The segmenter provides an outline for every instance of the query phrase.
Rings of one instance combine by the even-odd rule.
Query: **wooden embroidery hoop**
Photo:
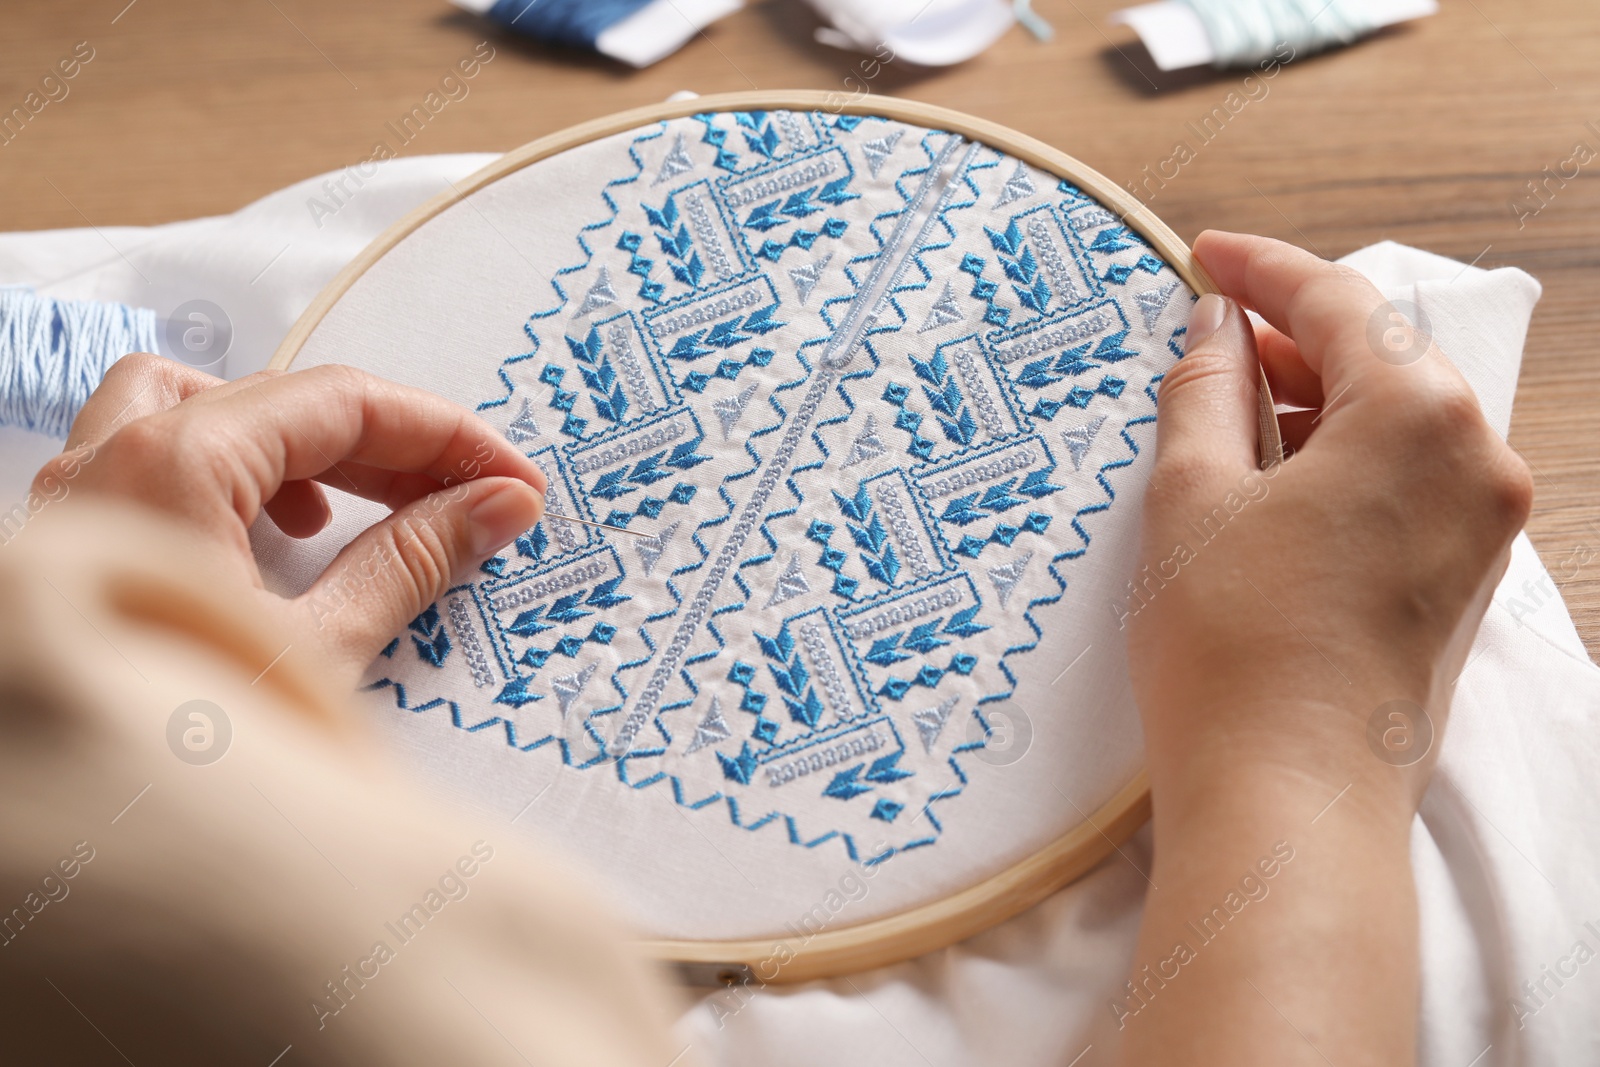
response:
[[[650,940],[639,947],[654,958],[681,965],[694,981],[787,983],[852,973],[912,958],[968,938],[1028,909],[1092,868],[1150,818],[1149,781],[1142,770],[1081,823],[1031,856],[942,899],[875,920],[818,933],[806,939],[775,937],[727,941]],[[897,98],[869,96],[839,106],[831,93],[797,90],[726,93],[646,106],[589,121],[534,141],[507,154],[406,215],[373,241],[318,294],[284,339],[268,366],[286,370],[327,313],[368,269],[422,225],[458,201],[534,163],[589,142],[657,122],[708,112],[781,109],[881,116],[929,128],[950,131],[991,146],[1077,185],[1135,229],[1198,295],[1218,290],[1185,243],[1144,205],[1106,177],[1067,154],[1004,126],[942,107]],[[1260,452],[1264,466],[1282,459],[1282,444],[1263,372],[1259,392]]]

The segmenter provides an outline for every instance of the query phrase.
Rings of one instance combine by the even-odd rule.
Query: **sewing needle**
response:
[[[546,512],[543,518],[584,525],[606,530],[610,530],[643,538],[650,538],[655,535],[646,534],[621,527],[554,513]]]

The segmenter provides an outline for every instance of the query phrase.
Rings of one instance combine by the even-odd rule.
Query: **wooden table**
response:
[[[1242,85],[1238,74],[1158,75],[1126,30],[1104,25],[1121,0],[1037,0],[1059,32],[1048,45],[1015,30],[986,54],[957,69],[928,72],[893,63],[877,68],[811,41],[815,20],[798,0],[766,0],[720,23],[679,53],[643,73],[506,37],[437,0],[388,0],[382,5],[321,0],[7,0],[0,18],[0,107],[7,111],[81,40],[94,50],[63,99],[50,103],[0,153],[0,230],[156,223],[228,211],[286,184],[365,159],[452,66],[486,39],[496,51],[463,98],[451,102],[401,149],[402,154],[507,149],[582,119],[667,97],[672,91],[800,88],[903,95],[993,118],[1060,146],[1125,184],[1169,157],[1196,124]],[[1600,547],[1600,470],[1592,433],[1600,402],[1600,363],[1589,350],[1600,321],[1600,180],[1600,157],[1573,180],[1548,179],[1542,202],[1529,198],[1528,184],[1570,159],[1581,140],[1600,153],[1600,8],[1590,0],[1447,0],[1440,15],[1352,48],[1297,64],[1267,84],[1154,196],[1153,207],[1186,239],[1207,227],[1252,231],[1298,242],[1332,258],[1383,238],[1405,242],[1484,266],[1519,265],[1546,286],[1529,338],[1510,439],[1536,472],[1538,491],[1530,532],[1562,590],[1592,653],[1600,651],[1600,559],[1574,567]],[[1511,204],[1540,208],[1520,221]]]

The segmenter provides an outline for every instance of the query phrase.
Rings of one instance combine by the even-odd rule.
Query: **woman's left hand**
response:
[[[193,537],[187,548],[238,585],[238,594],[293,633],[305,635],[326,669],[351,686],[383,647],[446,589],[541,518],[547,482],[537,466],[481,419],[442,398],[343,366],[325,366],[294,373],[262,372],[229,383],[158,356],[134,353],[117,362],[76,419],[64,450],[35,476],[34,492],[44,500],[64,500],[77,492],[110,494],[140,502],[177,520]],[[394,513],[356,536],[303,595],[288,599],[266,591],[249,544],[249,529],[263,510],[289,536],[304,538],[320,532],[332,518],[323,484],[384,504]]]

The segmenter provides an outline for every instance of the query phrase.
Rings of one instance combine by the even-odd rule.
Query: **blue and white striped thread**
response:
[[[0,288],[0,425],[19,427],[64,439],[76,415],[115,361],[131,351],[158,351],[157,317],[154,311],[115,303],[57,299],[37,295],[26,288]]]
[[[1247,65],[1269,58],[1285,43],[1298,56],[1350,43],[1379,27],[1367,4],[1350,0],[1182,0],[1202,22],[1213,46],[1215,67]]]
[[[601,32],[650,4],[653,0],[498,0],[485,13],[486,17],[509,28],[547,42],[595,49]]]

